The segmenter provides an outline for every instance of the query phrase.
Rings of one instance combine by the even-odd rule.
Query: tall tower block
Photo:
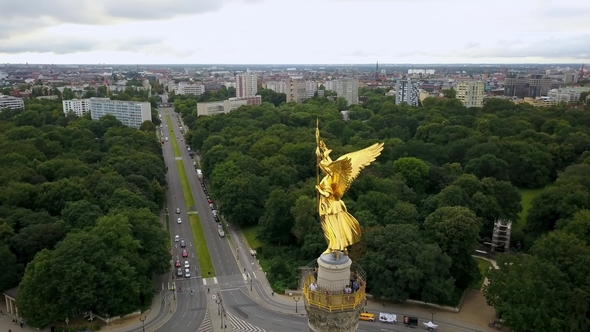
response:
[[[352,332],[357,330],[359,322],[359,317],[363,310],[366,302],[365,290],[366,282],[366,275],[362,268],[351,261],[349,257],[341,253],[329,253],[321,255],[317,260],[309,264],[302,272],[301,279],[305,307],[307,314],[310,332]]]

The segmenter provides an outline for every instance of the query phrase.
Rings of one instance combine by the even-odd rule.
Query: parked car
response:
[[[184,258],[188,257],[188,253],[187,250],[183,250],[182,253],[182,257]]]
[[[211,203],[210,202],[209,206],[211,210],[215,210],[215,208],[213,204]]]

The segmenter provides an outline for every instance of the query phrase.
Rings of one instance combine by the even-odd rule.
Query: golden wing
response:
[[[345,168],[349,168],[349,171],[347,172],[346,187],[342,192],[342,195],[349,188],[352,183],[359,175],[362,169],[363,169],[376,159],[382,152],[384,143],[375,143],[375,144],[364,149],[346,154],[338,158],[334,163],[334,165],[344,160],[350,160],[346,163],[342,163],[341,167]]]

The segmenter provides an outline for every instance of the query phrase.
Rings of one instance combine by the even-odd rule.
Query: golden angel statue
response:
[[[323,253],[330,253],[343,251],[347,254],[347,247],[360,241],[361,233],[359,222],[348,212],[344,203],[341,199],[352,183],[357,178],[361,171],[378,157],[383,149],[383,143],[377,143],[365,149],[346,154],[334,161],[330,157],[331,151],[320,138],[319,128],[316,126],[316,138],[317,176],[318,210],[322,229],[329,248]],[[319,170],[326,175],[319,181]]]

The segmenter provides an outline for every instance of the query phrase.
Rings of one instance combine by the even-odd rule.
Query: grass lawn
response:
[[[480,290],[484,281],[485,277],[485,276],[492,265],[490,262],[484,259],[474,257],[477,263],[479,268],[482,275],[481,279],[471,284],[470,287],[471,288],[475,289]]]
[[[251,226],[243,228],[242,227],[242,231],[250,247],[255,250],[256,248],[261,247],[261,243],[256,239],[257,233],[258,235],[258,226]]]
[[[249,245],[252,249],[257,250],[255,249],[263,246],[256,238],[258,231],[258,226],[249,226],[241,229]],[[270,260],[260,256],[257,256],[260,265],[264,271],[267,271],[270,266]]]
[[[172,143],[173,148],[175,157],[179,157],[181,156],[180,153],[177,141],[176,141],[171,120],[171,117],[168,115],[166,115],[167,121],[168,126],[170,134],[170,140]],[[191,205],[192,206],[194,203],[191,204]]]
[[[190,214],[189,217],[190,222],[195,246],[201,271],[203,278],[210,278],[215,277],[215,272],[206,242],[206,240],[202,228],[199,216],[195,214]],[[208,274],[209,271],[212,274]]]
[[[189,214],[189,218],[195,246],[197,252],[197,256],[203,277],[215,277],[215,272],[214,270],[204,234],[198,215],[193,214]],[[187,209],[195,204],[193,196],[182,160],[176,160],[176,164],[179,174],[183,195]],[[175,156],[180,156],[176,139],[173,135],[171,139],[173,145]],[[167,117],[168,126],[171,127],[171,120],[168,114]],[[173,134],[172,129],[171,131],[171,136]],[[211,272],[210,276],[207,272]]]
[[[526,225],[526,221],[528,216],[529,210],[531,207],[531,202],[534,197],[541,193],[543,189],[518,189],[522,197],[521,203],[522,207],[522,210],[518,217],[518,221],[516,224],[515,229],[520,230]]]

